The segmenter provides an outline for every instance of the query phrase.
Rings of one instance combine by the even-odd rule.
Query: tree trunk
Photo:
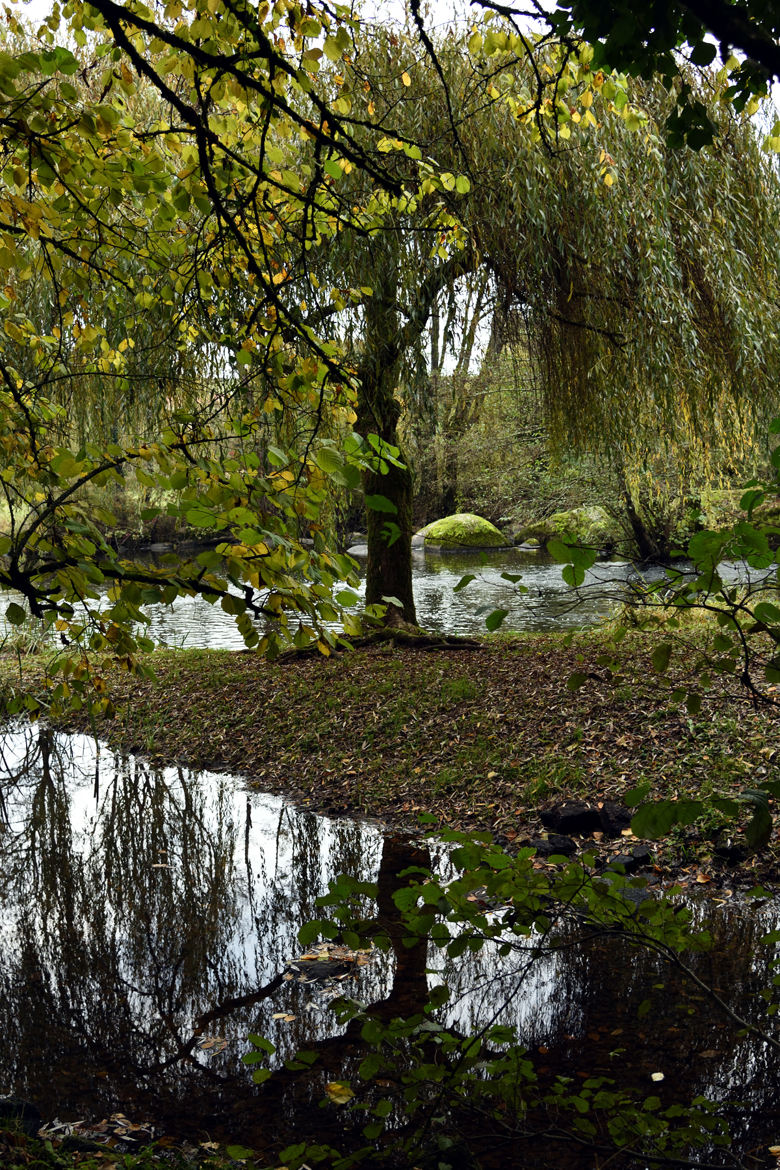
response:
[[[364,473],[363,483],[366,496],[381,495],[395,507],[395,513],[366,507],[368,557],[366,575],[366,604],[388,604],[387,624],[416,623],[412,581],[412,477],[408,466],[399,467],[386,462],[382,469]],[[366,307],[366,328],[364,356],[358,371],[360,380],[357,428],[362,435],[374,434],[394,447],[399,447],[397,430],[400,408],[395,392],[400,371],[399,326],[395,297],[395,287],[391,287],[382,294],[376,288]],[[394,597],[396,602],[383,602],[385,597]]]
[[[431,273],[417,288],[402,325],[399,312],[399,278],[398,259],[392,240],[386,240],[384,253],[377,244],[372,267],[372,295],[365,300],[365,331],[362,357],[357,370],[359,381],[356,429],[363,435],[374,434],[395,447],[400,447],[397,430],[400,408],[396,395],[404,355],[424,331],[439,291],[474,267],[474,255],[469,251],[457,254]],[[394,506],[392,512],[367,508],[368,559],[366,581],[366,604],[382,604],[385,597],[394,597],[387,610],[388,624],[416,623],[412,584],[412,558],[411,551],[413,488],[410,469],[386,463],[384,468],[364,474],[365,495],[381,495]]]
[[[662,559],[661,549],[644,522],[636,506],[631,492],[622,469],[618,469],[617,476],[619,487],[623,496],[626,517],[639,555],[640,563],[649,563]]]

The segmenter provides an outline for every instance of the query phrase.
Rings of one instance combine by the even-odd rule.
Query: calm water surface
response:
[[[366,822],[325,818],[245,788],[238,777],[154,766],[132,757],[118,756],[87,738],[22,727],[7,730],[0,742],[0,1021],[4,1043],[0,1090],[34,1100],[47,1118],[95,1117],[120,1109],[137,1118],[152,1118],[168,1132],[201,1138],[226,1137],[260,1149],[268,1139],[270,1108],[276,1131],[302,1132],[301,1110],[322,1096],[323,1081],[353,1074],[364,1053],[345,1041],[330,1006],[332,995],[344,992],[387,1013],[419,1011],[429,985],[447,977],[454,997],[442,1018],[465,1032],[495,1020],[515,1025],[541,1071],[608,1076],[649,1095],[708,1094],[717,1100],[743,1103],[729,1108],[739,1144],[771,1143],[780,1133],[777,1063],[760,1043],[738,1036],[732,1021],[660,960],[607,935],[587,937],[575,929],[553,949],[526,950],[501,958],[494,950],[452,963],[417,947],[349,966],[323,983],[300,983],[289,962],[302,954],[295,937],[300,924],[317,915],[315,899],[341,871],[376,882],[386,904],[401,870],[411,864],[446,868],[446,857],[435,844],[403,841]],[[750,911],[726,901],[707,910],[718,941],[713,952],[690,959],[699,976],[715,984],[725,1000],[772,1028],[758,993],[772,955],[757,941],[780,917],[773,903]],[[321,1052],[320,1082],[257,1088],[241,1060],[250,1031],[270,1038],[277,1049],[273,1067],[302,1047]],[[644,999],[650,1005],[640,1019],[636,1008]],[[664,1073],[660,1089],[651,1076]]]

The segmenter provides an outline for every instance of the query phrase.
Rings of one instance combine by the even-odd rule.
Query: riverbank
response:
[[[165,651],[153,655],[156,680],[140,680],[117,672],[109,681],[117,716],[97,729],[113,748],[167,762],[238,773],[262,790],[283,793],[315,811],[373,816],[397,827],[414,829],[421,814],[432,815],[442,827],[489,831],[511,848],[544,835],[541,812],[565,800],[622,801],[633,788],[647,783],[654,799],[739,793],[754,787],[776,770],[780,712],[753,708],[733,680],[717,679],[696,716],[670,701],[670,683],[682,681],[653,673],[652,642],[636,633],[611,646],[604,631],[567,638],[550,635],[487,639],[477,645],[419,649],[383,644],[336,655],[268,663],[254,654],[223,651]],[[715,809],[709,817],[654,846],[656,865],[682,867],[704,879],[718,875],[712,852],[732,838],[733,828]],[[742,866],[765,879],[780,873],[780,847],[775,833],[767,846]],[[609,842],[599,832],[577,842],[607,854],[626,850],[630,834]],[[17,666],[10,660],[0,661],[0,686],[7,687]],[[574,670],[588,676],[585,685],[572,691],[566,681]],[[87,720],[75,714],[66,723],[71,730],[89,730]],[[40,673],[42,663],[31,656],[24,669]]]

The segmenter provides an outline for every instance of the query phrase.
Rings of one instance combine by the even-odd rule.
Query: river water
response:
[[[562,579],[562,567],[541,550],[508,549],[485,552],[430,552],[417,548],[413,553],[413,584],[418,624],[427,630],[452,635],[486,633],[485,619],[494,609],[506,610],[503,631],[536,632],[583,628],[603,622],[647,584],[663,578],[665,569],[656,565],[639,570],[628,562],[598,562],[587,573],[583,585],[575,591]],[[181,597],[170,606],[150,607],[149,635],[157,641],[173,647],[242,649],[244,644],[231,616],[200,598]],[[721,565],[724,579],[745,583],[762,579],[767,573],[750,572],[744,565]],[[360,565],[364,565],[365,546],[355,546],[350,550]],[[463,589],[456,588],[465,576],[474,577]],[[506,579],[505,573],[521,579],[515,582]]]
[[[54,734],[41,727],[8,728],[0,741],[0,1026],[4,1042],[0,1090],[34,1101],[48,1120],[106,1116],[119,1110],[136,1120],[152,1119],[164,1132],[199,1140],[228,1139],[261,1151],[288,1129],[291,1137],[322,1133],[323,1113],[314,1108],[326,1081],[353,1075],[363,1052],[344,1039],[330,1006],[333,995],[347,994],[387,1012],[419,1012],[429,986],[445,978],[454,993],[440,1020],[469,1033],[494,1020],[514,1025],[536,1061],[539,1075],[607,1076],[643,1095],[662,1094],[667,1102],[704,1093],[725,1106],[735,1131],[735,1150],[772,1142],[779,1132],[777,1062],[762,1042],[741,1035],[725,1012],[656,956],[605,932],[565,931],[552,945],[445,960],[440,952],[397,949],[388,956],[353,956],[325,980],[300,982],[308,969],[295,935],[300,924],[318,915],[315,899],[340,872],[378,882],[380,903],[411,863],[440,870],[449,864],[441,846],[384,835],[377,824],[315,816],[274,797],[248,791],[238,777],[166,767],[115,754],[86,737]],[[708,911],[717,947],[689,960],[699,977],[715,985],[724,999],[764,1027],[774,1028],[759,993],[775,951],[757,941],[780,917],[771,901],[749,910],[726,893]],[[270,1088],[255,1086],[243,1061],[249,1033],[262,1034],[276,1046],[272,1069],[301,1047],[321,1054],[319,1079],[301,1084],[278,1071]],[[526,1156],[504,1165],[553,1165]]]
[[[573,590],[562,579],[562,566],[550,559],[545,552],[515,548],[484,552],[432,552],[421,549],[413,550],[413,583],[418,624],[427,630],[452,635],[486,633],[485,619],[494,609],[507,611],[501,628],[505,631],[536,632],[583,628],[600,623],[615,613],[619,606],[631,601],[643,587],[664,577],[665,570],[659,565],[638,569],[629,562],[597,562],[587,573],[582,587]],[[182,596],[169,605],[148,606],[149,626],[144,630],[156,643],[177,648],[244,649],[244,642],[232,616],[200,597]],[[724,580],[754,585],[773,574],[776,566],[760,572],[748,570],[745,565],[725,564],[720,567]],[[14,632],[1,618],[9,602],[20,600],[17,595],[0,592],[0,636]],[[360,567],[365,563],[365,546],[355,546],[350,550]],[[456,588],[466,576],[472,578],[464,588]]]
[[[430,553],[418,548],[413,555],[413,585],[418,623],[425,629],[446,634],[465,635],[486,632],[485,619],[496,608],[507,611],[502,630],[535,632],[590,627],[609,617],[644,584],[663,577],[664,569],[654,566],[640,572],[628,562],[604,562],[593,565],[580,589],[571,589],[562,578],[561,565],[551,560],[544,552],[509,549],[487,552]],[[242,649],[244,644],[233,619],[217,606],[210,605],[200,597],[181,597],[169,606],[149,607],[149,634],[156,641],[173,647]],[[750,579],[746,569],[736,566],[723,566],[724,576],[745,581]],[[360,565],[364,563],[364,546],[356,546],[351,550]],[[474,578],[463,589],[456,588],[466,575]],[[517,583],[506,579],[504,574],[521,577]]]

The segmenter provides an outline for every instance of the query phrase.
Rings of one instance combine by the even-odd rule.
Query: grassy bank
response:
[[[264,790],[282,792],[319,811],[362,813],[406,825],[426,811],[452,827],[487,829],[510,842],[540,832],[539,808],[563,797],[618,800],[638,783],[649,782],[656,797],[742,791],[767,776],[780,728],[777,712],[753,709],[732,682],[718,681],[695,718],[669,701],[670,679],[653,674],[650,642],[636,634],[613,647],[604,632],[580,635],[571,642],[552,634],[488,640],[474,648],[420,650],[383,645],[325,658],[303,658],[272,664],[250,653],[219,651],[167,651],[154,654],[156,681],[142,681],[117,673],[110,681],[118,714],[98,731],[113,747],[163,761],[241,773]],[[19,668],[11,659],[0,662],[0,686],[9,686]],[[573,670],[590,674],[583,688],[571,692],[565,682]],[[41,659],[24,659],[28,678],[41,670]],[[74,715],[67,726],[87,731],[86,721]]]

